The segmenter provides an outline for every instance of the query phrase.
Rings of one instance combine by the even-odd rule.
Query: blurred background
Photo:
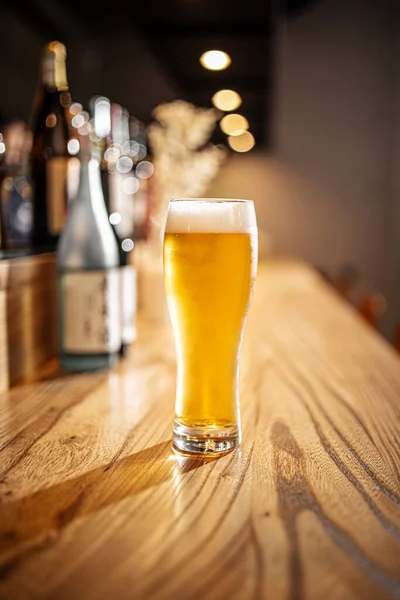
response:
[[[148,127],[155,119],[154,109],[161,104],[183,99],[197,107],[218,109],[207,141],[225,153],[206,179],[206,195],[255,199],[260,231],[260,253],[267,257],[303,259],[314,266],[374,326],[400,348],[400,26],[398,1],[382,0],[247,0],[239,3],[226,0],[162,0],[100,3],[74,0],[6,0],[0,8],[0,154],[6,154],[5,132],[17,137],[17,143],[29,149],[31,116],[43,47],[54,39],[66,45],[68,86],[76,115],[90,109],[93,96],[101,94],[129,113],[131,128],[142,132],[146,153],[140,158],[152,162],[155,152],[147,138]],[[208,69],[204,52],[218,49],[226,54],[211,57]],[[245,121],[221,121],[228,114],[239,114]],[[231,90],[237,94],[216,98],[220,90]],[[171,180],[179,180],[182,173],[169,171]]]

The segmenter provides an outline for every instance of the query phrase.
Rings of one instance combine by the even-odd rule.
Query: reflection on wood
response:
[[[13,389],[0,403],[0,598],[106,599],[218,599],[223,597],[286,600],[400,598],[400,456],[399,433],[400,361],[390,347],[307,268],[288,264],[261,267],[244,343],[241,372],[243,443],[238,452],[210,461],[180,458],[171,452],[175,373],[174,347],[169,329],[140,321],[138,343],[112,373],[54,376],[43,370],[42,379]]]

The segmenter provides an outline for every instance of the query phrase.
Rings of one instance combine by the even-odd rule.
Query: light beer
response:
[[[238,384],[238,365],[241,342],[257,268],[257,231],[253,202],[247,201],[175,200],[170,203],[164,241],[164,272],[167,296],[177,351],[178,368],[174,446],[181,452],[219,453],[232,449],[240,439]]]

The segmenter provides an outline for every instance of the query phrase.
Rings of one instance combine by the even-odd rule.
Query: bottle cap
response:
[[[65,45],[58,41],[52,41],[46,46],[43,64],[43,82],[51,87],[55,87],[59,90],[68,90],[68,85],[66,71],[66,49]]]

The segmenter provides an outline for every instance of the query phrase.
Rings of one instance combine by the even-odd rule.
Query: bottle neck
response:
[[[67,90],[68,88],[68,84],[66,70],[66,56],[65,47],[61,44],[50,46],[46,49],[42,67],[42,82],[44,86],[50,89],[56,89],[60,91]]]
[[[107,215],[106,210],[100,175],[99,162],[96,158],[90,157],[84,157],[81,159],[80,174],[80,180],[77,198],[77,202],[82,205],[90,206],[95,215]]]

